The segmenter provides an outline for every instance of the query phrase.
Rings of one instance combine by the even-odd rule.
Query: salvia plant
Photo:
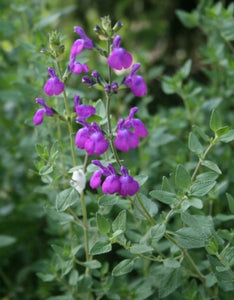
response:
[[[160,182],[155,182],[156,175],[151,174],[156,161],[158,148],[154,146],[154,140],[167,144],[172,136],[164,133],[163,127],[155,129],[156,125],[141,117],[141,108],[147,93],[146,81],[142,75],[141,64],[134,61],[134,54],[124,48],[124,42],[119,34],[122,24],[119,20],[114,26],[108,17],[103,17],[100,25],[95,26],[95,39],[87,36],[82,27],[74,26],[74,32],[78,35],[69,52],[69,61],[66,61],[62,35],[55,31],[49,34],[49,46],[40,50],[48,59],[48,76],[40,96],[36,100],[37,108],[33,118],[40,139],[45,138],[36,145],[38,157],[35,164],[45,186],[36,191],[49,195],[43,202],[47,217],[48,232],[51,236],[51,258],[44,261],[37,274],[41,280],[50,283],[54,290],[52,299],[132,299],[136,300],[149,299],[221,299],[230,296],[234,289],[232,266],[234,262],[233,233],[229,228],[217,230],[213,216],[211,203],[218,185],[218,178],[223,172],[209,156],[217,145],[231,142],[234,137],[233,130],[223,124],[219,112],[214,108],[211,114],[208,133],[199,125],[201,121],[198,116],[204,103],[201,93],[195,82],[184,83],[190,73],[191,63],[190,59],[174,76],[162,76],[162,88],[166,94],[178,94],[186,106],[182,128],[188,132],[182,137],[187,139],[188,163],[174,161],[170,174],[165,174]],[[137,161],[147,143],[149,147],[144,159],[149,159],[149,179],[146,173],[132,163],[132,154]],[[124,102],[126,92],[131,92],[135,97],[134,105],[126,105],[126,110],[120,110],[115,104],[116,96]],[[69,86],[70,79],[74,81],[79,92],[83,84],[88,93],[92,90],[98,91],[92,95],[102,94],[101,98],[89,99]],[[194,12],[190,15],[177,11],[183,22],[192,22],[193,27],[200,23],[197,19],[200,12]],[[90,68],[88,60],[91,53],[105,66],[99,70]],[[227,192],[228,208],[234,213],[234,198]],[[227,36],[225,43],[230,46]]]

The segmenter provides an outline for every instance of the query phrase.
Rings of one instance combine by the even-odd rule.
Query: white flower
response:
[[[77,191],[81,194],[85,187],[86,183],[86,177],[82,169],[78,169],[73,172],[71,184]]]

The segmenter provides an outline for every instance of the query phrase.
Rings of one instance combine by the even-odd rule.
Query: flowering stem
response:
[[[75,153],[75,148],[74,139],[72,135],[73,135],[73,132],[71,118],[70,111],[68,103],[68,100],[65,89],[64,87],[63,93],[64,101],[66,111],[67,119],[66,117],[69,133],[70,141],[70,145],[73,162],[74,166],[78,165],[77,164],[77,161]],[[60,78],[62,78],[62,74],[59,62],[56,59],[56,63],[57,69],[59,73]]]
[[[191,181],[195,181],[194,180],[201,165],[201,164],[207,155],[208,153],[211,149],[216,143],[218,139],[218,137],[216,134],[214,138],[211,142],[204,153],[201,159],[201,157],[200,157],[197,165],[195,169],[191,178]]]

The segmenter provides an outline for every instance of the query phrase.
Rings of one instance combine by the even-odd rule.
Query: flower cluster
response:
[[[147,130],[145,126],[140,119],[133,118],[134,114],[138,111],[138,107],[132,107],[130,111],[129,115],[125,120],[121,118],[118,122],[117,127],[117,137],[115,141],[115,147],[118,149],[122,151],[129,151],[131,148],[134,149],[138,146],[139,142],[139,137],[146,137],[147,135]]]
[[[64,116],[51,107],[47,106],[43,98],[37,98],[36,102],[43,107],[38,109],[33,118],[34,125],[40,125],[43,121],[44,115],[48,116],[52,116],[56,113],[63,120],[70,123],[69,128],[70,137],[72,134],[71,130],[74,113],[77,114],[76,121],[82,126],[78,130],[75,137],[75,144],[77,148],[85,150],[88,155],[103,155],[108,149],[110,144],[115,157],[117,153],[114,148],[126,152],[139,146],[140,137],[147,137],[147,129],[141,120],[133,116],[138,112],[138,107],[131,108],[128,117],[117,122],[116,133],[112,131],[109,116],[110,102],[106,104],[107,124],[107,138],[99,125],[95,122],[88,122],[87,120],[96,113],[96,109],[91,105],[82,104],[79,95],[75,95],[74,102],[73,113],[70,113],[67,101],[65,86],[62,75],[58,64],[64,49],[59,34],[52,34],[50,39],[51,51],[43,50],[44,53],[50,53],[52,58],[56,60],[57,69],[59,76],[57,75],[55,70],[51,67],[47,69],[49,77],[44,86],[44,92],[49,96],[57,96],[63,93],[64,95],[65,106],[67,110]],[[105,40],[113,40],[111,51],[108,46],[107,51],[100,48],[87,36],[81,27],[75,26],[73,31],[80,36],[73,44],[70,51],[70,55],[67,72],[77,74],[90,71],[88,65],[77,60],[77,56],[85,49],[90,50],[94,48],[107,58],[107,63],[109,66],[109,76],[108,81],[104,79],[97,70],[93,70],[90,75],[83,76],[82,82],[90,87],[96,87],[103,90],[107,97],[107,101],[110,101],[111,95],[116,93],[125,86],[131,89],[132,93],[136,96],[140,97],[146,94],[147,90],[145,82],[142,76],[136,74],[140,67],[140,63],[133,63],[133,56],[121,46],[121,37],[115,33],[122,27],[122,22],[118,22],[109,32],[110,26],[104,25],[103,30],[97,25],[95,29],[100,37]],[[119,165],[119,173],[115,170],[114,166],[110,164],[104,167],[98,159],[91,162],[100,168],[91,176],[90,185],[93,189],[102,186],[102,190],[104,194],[112,194],[117,193],[124,197],[136,194],[139,188],[139,184],[130,176],[127,168]],[[110,68],[120,71],[130,69],[129,73],[120,83],[111,80],[110,72]],[[74,172],[72,180],[76,184],[83,175],[78,172]],[[77,189],[80,193],[83,190],[85,183],[81,186],[77,185]],[[120,161],[117,157],[115,161]],[[108,17],[105,21],[109,22]]]
[[[90,124],[85,120],[97,112],[94,107],[90,105],[80,104],[80,99],[79,95],[75,95],[74,100],[74,109],[78,116],[77,121],[84,127],[80,129],[76,132],[75,142],[76,146],[80,149],[84,149],[90,155],[100,155],[107,151],[108,147],[108,143],[104,136],[103,132],[96,122]]]
[[[101,184],[102,188],[102,192],[105,194],[111,194],[118,193],[122,196],[124,197],[128,196],[132,196],[137,193],[139,189],[139,185],[137,181],[132,178],[129,174],[127,168],[123,166],[121,166],[120,170],[121,176],[117,174],[117,173],[113,165],[109,164],[105,167],[103,166],[99,160],[93,160],[92,163],[98,166],[100,169],[95,171],[93,175],[90,180],[90,185],[92,189],[98,188]],[[102,184],[102,177],[106,177],[105,178]]]

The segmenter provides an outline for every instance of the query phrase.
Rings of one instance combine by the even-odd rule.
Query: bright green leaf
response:
[[[178,203],[178,199],[176,198],[176,194],[169,192],[161,190],[154,190],[150,192],[150,195],[154,198],[163,203],[170,205]]]
[[[156,242],[160,240],[163,237],[166,230],[166,228],[164,224],[158,224],[154,226],[151,229],[151,236],[152,240]]]
[[[189,137],[188,148],[189,146],[190,151],[191,151],[197,154],[198,155],[199,155],[203,152],[203,148],[196,135],[192,132],[190,132]]]
[[[126,259],[122,261],[117,265],[116,265],[112,271],[112,275],[115,276],[119,276],[129,273],[133,270],[134,263],[133,260],[130,259]]]
[[[191,194],[194,196],[201,197],[205,195],[216,185],[216,181],[210,180],[203,181],[201,180],[196,180],[194,184],[191,187]]]
[[[234,213],[234,199],[230,194],[226,193],[227,201],[228,199],[229,208],[232,213]]]
[[[191,184],[191,178],[187,171],[186,170],[182,165],[178,165],[176,170],[175,179],[175,183],[179,189],[188,190]]]
[[[222,122],[221,118],[219,114],[216,110],[213,110],[211,115],[210,122],[210,128],[215,132],[217,132],[221,127],[222,129]]]
[[[101,233],[106,234],[110,232],[111,227],[107,219],[103,216],[97,213],[96,216],[96,220],[98,228]]]
[[[219,174],[222,174],[222,172],[219,168],[214,162],[207,160],[204,161],[203,160],[201,164],[206,167],[210,169]]]
[[[122,230],[124,232],[126,229],[126,210],[122,210],[117,216],[113,222],[112,224],[112,228],[113,232],[117,231],[118,230]]]
[[[98,260],[93,260],[85,262],[85,266],[89,268],[90,269],[97,269],[101,268],[102,265],[101,264]]]
[[[144,244],[135,244],[130,247],[130,252],[134,254],[139,254],[148,252],[152,252],[153,250],[153,248]]]
[[[73,188],[69,188],[59,193],[56,198],[56,206],[57,210],[61,212],[66,210],[69,207],[77,203],[78,203],[79,199],[79,195],[77,191]]]
[[[111,251],[112,247],[112,246],[109,242],[109,241],[104,240],[100,240],[96,242],[90,250],[90,254],[93,255],[97,255],[107,253]]]

